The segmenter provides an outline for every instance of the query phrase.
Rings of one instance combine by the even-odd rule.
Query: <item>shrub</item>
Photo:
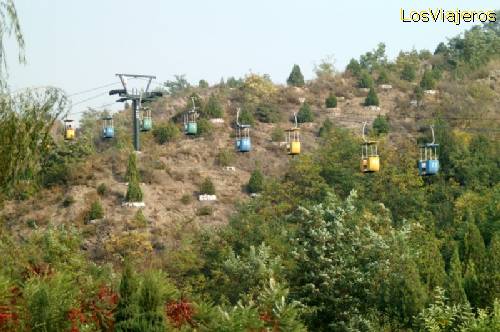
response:
[[[247,185],[247,189],[249,193],[258,193],[262,191],[264,186],[264,177],[261,171],[257,169],[252,172],[251,176]]]
[[[374,88],[372,87],[369,92],[365,100],[364,105],[367,106],[377,106],[379,105],[379,101],[378,97]]]
[[[239,120],[240,124],[245,124],[254,125],[255,121],[253,114],[252,114],[249,110],[245,109],[241,111],[239,115]]]
[[[415,80],[416,76],[416,70],[415,66],[409,63],[406,63],[404,66],[400,76],[402,80],[405,80],[411,82]]]
[[[162,145],[166,143],[171,142],[178,138],[180,135],[180,131],[178,127],[173,123],[171,122],[167,122],[169,123],[159,125],[155,127],[153,131],[153,135],[157,143]]]
[[[104,217],[104,213],[103,208],[99,200],[95,200],[91,205],[86,217],[86,221],[94,220],[98,219],[102,219]]]
[[[377,79],[377,84],[388,84],[389,82],[389,78],[387,72],[385,70],[381,70]]]
[[[322,127],[319,130],[318,136],[321,137],[325,137],[332,131],[333,127],[333,123],[327,118],[323,123]]]
[[[275,127],[277,128],[274,128],[271,134],[271,140],[274,142],[283,142],[285,139],[285,135],[283,129],[279,127]]]
[[[336,96],[332,93],[331,92],[327,98],[326,97],[325,104],[327,108],[333,108],[337,107],[337,100]]]
[[[107,184],[102,183],[97,187],[97,191],[98,195],[102,196],[106,195],[107,191],[108,193],[108,189],[106,185]]]
[[[234,149],[222,149],[218,154],[216,158],[217,164],[223,167],[229,166],[233,163],[234,163],[236,156],[233,150]]]
[[[184,194],[181,198],[181,202],[182,204],[187,205],[192,202],[192,195],[188,194]]]
[[[126,197],[127,202],[141,202],[143,198],[143,194],[140,188],[139,183],[140,179],[137,167],[137,163],[136,156],[134,152],[132,152],[129,157],[128,166],[127,170],[126,177],[128,181],[128,187]]]
[[[386,116],[382,116],[378,115],[376,119],[373,122],[373,129],[377,135],[382,134],[388,133],[390,128],[389,125],[388,121]]]
[[[314,118],[310,105],[306,102],[304,102],[299,111],[297,114],[297,120],[299,123],[312,122]]]
[[[269,123],[275,123],[280,121],[281,117],[278,111],[274,108],[268,105],[262,105],[256,108],[256,115],[258,119],[260,122]]]
[[[291,86],[300,87],[304,86],[305,85],[304,78],[303,74],[302,74],[299,66],[295,64],[293,67],[291,72],[287,80],[287,84]]]
[[[211,195],[215,195],[215,188],[213,183],[210,178],[207,177],[202,183],[200,186],[200,193],[202,194]]]
[[[136,213],[134,217],[133,222],[136,227],[146,227],[148,223],[147,219],[146,218],[143,213],[143,209],[139,209]]]
[[[209,85],[207,81],[203,79],[202,78],[199,82],[198,86],[200,87],[198,88],[209,88]]]
[[[198,128],[197,127],[198,130],[196,135],[199,136],[209,136],[212,132],[213,128],[212,124],[206,119],[202,118],[198,120],[197,124]]]
[[[75,203],[75,198],[74,200],[73,196],[66,196],[63,201],[62,203],[63,207],[68,207]]]
[[[218,97],[214,94],[211,94],[209,98],[207,103],[204,108],[202,112],[203,115],[209,118],[222,118],[224,113],[223,108]]]
[[[202,207],[201,207],[196,211],[196,215],[199,216],[207,216],[212,215],[213,211],[213,208],[210,206],[204,206]]]
[[[358,81],[358,87],[361,88],[369,88],[373,87],[373,80],[371,76],[367,71],[363,71]]]
[[[424,73],[420,82],[420,87],[424,90],[432,90],[435,88],[436,84],[436,83],[433,72],[428,70],[427,69]]]
[[[359,63],[356,59],[351,59],[349,63],[346,68],[347,71],[351,73],[352,76],[358,77],[361,73],[361,67]]]

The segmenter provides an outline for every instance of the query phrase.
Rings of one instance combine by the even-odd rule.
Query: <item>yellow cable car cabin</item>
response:
[[[286,138],[286,145],[287,151],[289,155],[299,155],[301,151],[300,133],[300,129],[298,128],[291,128],[286,130],[287,133]]]
[[[64,119],[64,139],[67,140],[74,140],[75,136],[75,129],[73,124],[73,120],[66,119],[65,121]]]
[[[380,158],[378,154],[377,147],[377,141],[367,141],[362,143],[361,164],[361,170],[363,173],[378,172],[380,169]]]

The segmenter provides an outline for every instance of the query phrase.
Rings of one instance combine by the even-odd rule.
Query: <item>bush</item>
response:
[[[137,163],[136,156],[134,152],[132,152],[129,157],[126,178],[129,182],[126,196],[126,200],[129,202],[141,202],[143,198],[143,194],[140,188],[139,183],[140,179],[137,167]]]
[[[147,219],[146,218],[143,213],[143,209],[139,209],[136,213],[134,217],[133,222],[136,227],[146,227],[148,223]]]
[[[103,196],[107,194],[108,190],[107,186],[105,185],[107,184],[102,183],[97,187],[97,191],[98,195]]]
[[[312,122],[314,118],[314,116],[311,110],[311,109],[310,105],[306,102],[304,102],[299,111],[297,114],[297,120],[299,123]]]
[[[388,133],[390,128],[389,125],[388,121],[386,116],[382,116],[378,115],[376,119],[374,121],[372,127],[373,125],[373,129],[377,135],[382,134]]]
[[[248,110],[245,109],[241,111],[239,115],[239,120],[240,124],[243,124],[254,125],[255,121],[253,114]]]
[[[324,122],[322,126],[319,130],[318,136],[321,137],[325,137],[332,131],[333,127],[333,123],[327,118]]]
[[[283,129],[279,127],[275,127],[277,128],[274,128],[271,134],[271,140],[274,142],[281,142],[285,141],[285,135]]]
[[[325,103],[325,104],[327,108],[336,108],[337,106],[337,100],[336,96],[332,93],[330,93],[330,95],[326,98]]]
[[[359,63],[356,59],[351,59],[349,63],[346,68],[347,71],[351,73],[354,77],[359,77],[359,76],[361,73],[361,67]]]
[[[212,133],[213,129],[213,128],[212,124],[206,119],[202,118],[198,120],[197,124],[198,128],[197,127],[198,130],[196,135],[199,136],[208,136]]]
[[[295,64],[293,67],[291,72],[287,80],[287,83],[289,86],[302,87],[305,85],[304,78],[303,74],[302,74],[299,66]]]
[[[196,211],[196,215],[199,216],[208,216],[212,215],[213,211],[213,208],[210,206],[205,206],[201,207]]]
[[[200,87],[198,88],[209,88],[209,84],[206,80],[202,79],[199,82],[198,86]]]
[[[219,99],[216,95],[212,94],[209,98],[207,103],[204,108],[202,112],[203,115],[209,118],[222,118],[224,114],[224,111]]]
[[[192,195],[188,194],[184,194],[181,198],[181,203],[185,205],[187,205],[191,203],[192,201]]]
[[[249,193],[258,193],[262,191],[264,186],[264,177],[261,171],[257,169],[252,172],[251,176],[247,185],[247,189]]]
[[[95,200],[91,205],[86,217],[86,221],[94,220],[98,219],[102,219],[104,217],[104,213],[103,208],[99,200]]]
[[[210,178],[207,177],[200,186],[200,192],[201,194],[210,195],[215,195],[215,188],[213,183]]]
[[[222,149],[218,154],[216,158],[217,164],[223,167],[229,166],[234,163],[236,156],[233,150],[234,149]]]
[[[258,107],[257,106],[256,113],[257,118],[260,122],[267,123],[275,123],[280,121],[281,117],[278,111],[274,108],[270,106],[266,105],[262,105]]]
[[[75,203],[75,198],[74,200],[73,196],[66,196],[63,201],[62,203],[63,207],[68,207]]]
[[[369,92],[365,100],[364,105],[367,106],[377,106],[379,105],[379,101],[378,97],[374,88],[372,87]]]
[[[432,90],[435,88],[436,84],[436,83],[433,72],[428,70],[427,69],[424,73],[420,82],[420,87],[424,90]]]
[[[377,79],[377,84],[388,84],[389,82],[389,78],[387,72],[385,70],[381,70]]]
[[[406,64],[405,64],[401,73],[401,79],[404,80],[411,82],[415,80],[416,76],[416,69],[414,65],[408,63]]]
[[[373,87],[373,80],[371,76],[367,71],[363,71],[358,81],[358,87],[361,88],[369,88]]]
[[[153,135],[157,143],[162,145],[166,143],[171,142],[178,138],[180,135],[180,131],[178,127],[173,123],[171,122],[167,122],[169,123],[159,125],[155,127],[153,131]]]

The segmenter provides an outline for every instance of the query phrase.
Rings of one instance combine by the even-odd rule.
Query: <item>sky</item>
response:
[[[477,0],[473,1],[455,0],[353,0],[347,1],[325,0],[176,0],[15,0],[26,44],[27,65],[17,65],[16,44],[10,40],[7,44],[9,83],[12,90],[28,87],[49,85],[59,87],[72,94],[118,81],[115,73],[155,74],[159,83],[170,80],[177,74],[185,74],[188,81],[195,85],[201,78],[215,84],[223,77],[241,77],[249,73],[269,74],[275,83],[285,83],[293,64],[299,64],[306,79],[314,78],[314,65],[327,56],[334,56],[337,69],[342,70],[350,59],[375,48],[380,41],[386,44],[388,57],[392,60],[401,50],[422,49],[434,50],[438,43],[454,36],[471,27],[472,23],[463,23],[459,26],[448,23],[403,23],[400,19],[400,10],[439,8],[447,10],[492,10],[500,8],[500,0]],[[73,112],[114,102],[114,97],[104,95],[108,88],[101,88],[91,92],[72,96]],[[86,102],[80,101],[103,94]]]

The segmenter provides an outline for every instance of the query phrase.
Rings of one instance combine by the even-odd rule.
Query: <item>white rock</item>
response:
[[[143,202],[123,202],[122,205],[122,207],[145,207],[145,203]]]
[[[372,106],[365,106],[367,107],[364,107],[370,111],[377,111],[377,112],[381,110],[382,109],[378,106],[370,105]]]
[[[381,87],[379,88],[386,90],[392,89],[392,85],[388,84],[382,84],[378,86]]]
[[[430,95],[434,95],[438,93],[438,91],[436,90],[425,90],[424,93]]]
[[[212,118],[214,119],[210,119],[210,122],[214,124],[223,124],[225,122],[223,118]]]
[[[206,195],[202,194],[204,195],[199,195],[199,201],[216,201],[217,199],[216,195]]]
[[[233,171],[233,172],[237,169],[233,166],[227,166],[222,168],[226,171]]]
[[[335,107],[333,108],[327,108],[327,110],[333,112],[337,112],[341,110],[339,107]]]

